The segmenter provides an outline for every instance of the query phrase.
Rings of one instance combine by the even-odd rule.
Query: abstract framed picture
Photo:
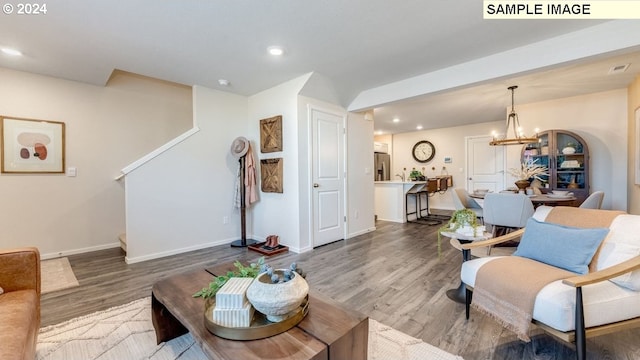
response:
[[[272,158],[270,159],[261,159],[261,190],[264,192],[283,193],[283,158]]]
[[[261,152],[265,153],[282,151],[283,148],[282,143],[282,115],[260,120],[260,134]]]
[[[64,173],[65,165],[65,124],[61,122],[0,116],[0,131],[2,143],[1,164],[1,173]]]

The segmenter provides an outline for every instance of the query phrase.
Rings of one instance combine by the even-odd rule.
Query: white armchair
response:
[[[576,345],[576,355],[578,359],[586,359],[586,339],[625,329],[640,327],[640,215],[630,215],[616,211],[562,207],[551,208],[543,206],[537,209],[534,218],[547,224],[558,224],[578,228],[608,228],[609,232],[600,245],[589,265],[589,272],[583,275],[572,276],[546,284],[536,295],[532,315],[532,322],[556,338]],[[501,257],[496,256],[475,259],[463,263],[461,271],[461,279],[467,287],[466,296],[466,315],[468,320],[473,291],[476,286],[477,276],[483,266]],[[494,239],[462,245],[463,250],[492,245],[526,234],[527,228]],[[504,277],[492,278],[492,282],[509,284],[513,280],[506,274]]]
[[[600,209],[602,206],[604,195],[605,195],[603,191],[596,191],[591,194],[585,200],[579,207],[581,208]]]

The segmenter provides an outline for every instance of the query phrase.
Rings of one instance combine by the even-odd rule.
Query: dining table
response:
[[[573,195],[568,195],[564,196],[551,194],[533,194],[531,195],[527,195],[535,207],[543,205],[552,206],[557,206],[561,205],[566,206],[578,206],[576,203],[577,198]],[[483,193],[471,192],[470,197],[477,199],[483,199],[487,193]]]

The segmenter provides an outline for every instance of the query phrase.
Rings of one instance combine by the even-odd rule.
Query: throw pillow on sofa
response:
[[[599,246],[609,231],[607,228],[579,228],[541,222],[532,218],[528,221],[518,247],[513,255],[528,258],[580,274],[585,274],[589,271],[588,266]]]

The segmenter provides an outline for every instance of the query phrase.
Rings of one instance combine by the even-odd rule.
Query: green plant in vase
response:
[[[443,232],[455,232],[463,227],[468,226],[474,229],[474,230],[480,228],[484,231],[483,226],[478,223],[476,214],[473,210],[467,209],[461,209],[453,212],[452,216],[448,222],[444,225],[438,229],[438,255],[441,256],[441,237]]]
[[[418,180],[422,177],[423,177],[422,173],[414,168],[413,169],[412,171],[411,171],[409,176],[410,180],[414,181]]]

